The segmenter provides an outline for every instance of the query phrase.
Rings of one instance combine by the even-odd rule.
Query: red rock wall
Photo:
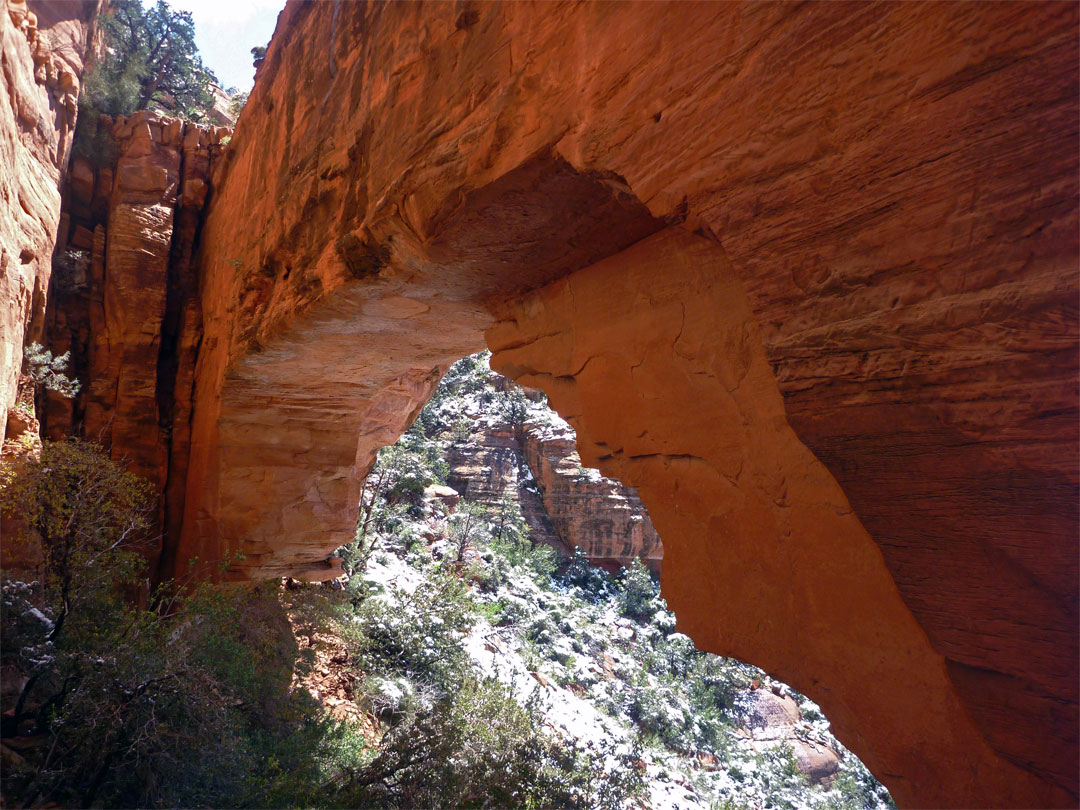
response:
[[[573,435],[548,436],[542,428],[526,425],[522,431],[521,443],[524,456],[539,489],[543,505],[556,533],[568,549],[581,548],[593,564],[615,571],[638,557],[653,571],[660,572],[664,549],[646,509],[635,491],[619,481],[601,477],[592,470],[582,468]]]
[[[53,438],[75,432],[104,445],[114,458],[126,460],[131,470],[149,479],[161,495],[161,523],[166,535],[179,524],[188,450],[195,359],[202,333],[193,253],[211,181],[212,163],[220,158],[229,129],[199,126],[146,110],[116,121],[100,120],[116,149],[115,163],[97,168],[84,158],[75,158],[65,196],[66,242],[61,244],[48,312],[49,346],[57,353],[70,350],[75,373],[86,385],[74,401],[49,394],[44,419],[45,432]]]
[[[665,586],[700,644],[746,657],[801,687],[836,716],[843,740],[871,765],[903,804],[1075,804],[1077,794],[1077,6],[1066,4],[319,4],[289,3],[229,151],[202,233],[199,292],[204,333],[194,374],[190,459],[182,451],[169,455],[176,560],[214,559],[240,549],[235,575],[334,575],[324,556],[351,534],[360,477],[377,448],[394,441],[451,361],[482,346],[484,333],[505,296],[520,296],[616,255],[672,224],[701,233],[731,264],[708,255],[706,263],[730,298],[719,300],[692,263],[647,261],[671,289],[623,289],[620,305],[556,333],[604,350],[561,368],[553,389],[582,387],[581,399],[602,398],[592,377],[629,373],[614,339],[663,301],[663,318],[649,328],[670,338],[652,356],[633,358],[658,375],[636,410],[617,403],[586,431],[598,444],[585,457],[615,464],[614,448],[631,441],[659,442],[653,458],[626,463],[628,480],[651,469],[642,492],[666,545]],[[720,345],[707,336],[743,301],[754,319]],[[687,309],[700,299],[714,302],[693,340],[679,338]],[[652,423],[683,415],[679,434],[651,436]],[[520,313],[524,331],[569,310]],[[557,367],[563,358],[529,357],[520,374]],[[730,560],[716,548],[742,532]],[[750,367],[755,390],[739,392]]]
[[[0,74],[0,443],[6,434],[8,410],[14,405],[25,343],[41,341],[53,250],[61,216],[61,182],[67,166],[77,110],[77,96],[89,31],[99,1],[91,0],[27,4],[21,0],[5,0],[0,5],[0,47],[3,59]]]

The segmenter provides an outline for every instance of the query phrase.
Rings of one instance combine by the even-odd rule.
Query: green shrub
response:
[[[290,688],[297,646],[272,589],[188,588],[170,583],[155,592],[144,609],[134,597],[145,584],[145,557],[139,552],[147,536],[151,489],[88,442],[44,442],[39,460],[28,460],[23,471],[7,464],[1,469],[0,510],[40,536],[43,558],[39,579],[33,583],[4,581],[0,617],[3,658],[27,679],[15,706],[4,719],[4,736],[32,734],[45,742],[28,753],[17,767],[4,769],[2,788],[6,801],[28,805],[53,802],[66,805],[124,807],[238,805],[264,793],[270,782],[254,775],[259,754],[300,736],[315,715]]]
[[[592,565],[584,550],[580,547],[575,547],[573,557],[562,575],[561,580],[564,584],[580,589],[584,598],[596,602],[607,598],[607,593],[612,581],[611,576],[601,568]]]
[[[78,380],[71,379],[65,374],[70,358],[70,351],[56,357],[37,342],[33,342],[24,348],[25,369],[36,384],[47,390],[54,391],[67,398],[73,398],[81,388]]]
[[[476,615],[463,583],[451,574],[435,571],[410,594],[394,590],[387,597],[366,599],[359,608],[352,641],[355,665],[364,675],[400,675],[419,685],[430,687],[438,694],[450,691],[468,668],[467,656],[460,644],[461,635],[470,629]]]
[[[494,680],[482,680],[465,677],[453,694],[389,730],[376,758],[338,784],[335,802],[356,807],[548,808],[619,808],[645,791],[642,775],[632,763],[637,751],[619,752],[609,746],[596,751],[581,751],[561,743],[544,733],[541,716],[536,705],[520,706],[506,687]]]
[[[639,558],[635,558],[628,567],[623,568],[619,578],[621,589],[621,611],[626,617],[642,620],[650,619],[660,607],[657,603],[659,589],[652,575]]]

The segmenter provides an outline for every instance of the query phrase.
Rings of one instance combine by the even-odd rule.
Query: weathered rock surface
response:
[[[2,64],[0,71],[0,443],[5,439],[9,409],[14,406],[25,341],[41,340],[52,256],[61,214],[61,182],[68,162],[77,109],[77,96],[91,21],[99,4],[98,0],[74,0],[32,4],[32,11],[23,0],[5,0],[0,6],[0,44]]]
[[[235,125],[236,119],[230,107],[231,98],[225,90],[216,84],[210,84],[210,90],[213,96],[213,105],[207,112],[210,119],[214,123],[222,126],[231,127]]]
[[[131,470],[149,479],[161,495],[162,528],[179,521],[178,493],[182,493],[187,456],[195,358],[201,335],[197,286],[192,260],[197,234],[211,182],[212,163],[220,156],[228,129],[197,126],[150,110],[113,121],[102,117],[100,126],[107,129],[116,147],[116,161],[112,166],[95,167],[83,157],[73,160],[65,213],[69,226],[58,248],[57,268],[48,309],[48,331],[53,352],[70,351],[75,374],[86,383],[74,402],[51,394],[46,398],[45,431],[53,437],[75,432],[102,444],[114,458],[127,460]]]
[[[523,454],[539,489],[544,508],[557,534],[569,550],[580,546],[592,563],[614,571],[639,557],[653,571],[660,571],[663,554],[662,544],[636,491],[618,481],[602,477],[593,470],[582,467],[573,435],[552,435],[542,427],[525,424],[521,437]]]
[[[351,536],[360,481],[376,450],[400,435],[451,361],[481,348],[485,329],[504,371],[544,388],[578,429],[582,458],[638,488],[665,543],[664,592],[698,645],[760,664],[820,702],[841,737],[906,805],[1075,805],[1077,796],[1078,252],[1078,13],[1075,4],[705,5],[337,4],[289,3],[241,118],[201,236],[199,307],[204,329],[197,360],[175,361],[196,392],[189,445],[172,440],[167,481],[170,533],[178,563],[245,551],[235,576],[334,576],[325,554]],[[138,371],[123,396],[134,415],[147,377]],[[135,446],[161,464],[157,439]]]
[[[533,539],[553,546],[568,556],[579,546],[592,563],[614,571],[640,557],[652,570],[659,571],[663,554],[662,545],[635,490],[581,466],[572,431],[553,431],[549,426],[526,423],[521,426],[484,424],[473,430],[468,440],[452,444],[447,454],[450,485],[465,498],[497,510],[506,496],[518,501]]]
[[[793,433],[742,284],[715,243],[673,227],[544,289],[507,303],[503,320],[488,333],[494,369],[548,392],[552,406],[575,426],[582,460],[637,488],[664,543],[663,592],[685,632],[706,649],[751,660],[801,691],[813,693],[842,739],[850,739],[872,771],[894,773],[886,763],[902,763],[917,779],[894,778],[888,785],[897,801],[947,806],[965,804],[976,790],[1004,806],[1023,802],[1037,781],[994,757],[960,700],[941,654],[932,648],[889,575],[881,555],[833,477]],[[693,410],[675,409],[675,402],[694,402]],[[948,752],[965,750],[962,764]],[[1046,785],[1042,802],[1054,796]]]
[[[764,689],[756,689],[750,694],[747,728],[752,746],[760,752],[779,742],[789,746],[800,770],[815,784],[830,782],[839,769],[840,755],[823,740],[812,739],[805,735],[800,735],[796,728],[801,716],[798,705],[791,696]]]

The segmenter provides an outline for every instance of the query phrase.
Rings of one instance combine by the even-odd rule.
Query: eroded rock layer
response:
[[[659,573],[663,556],[662,544],[636,492],[632,488],[582,467],[572,431],[529,422],[519,426],[482,424],[470,434],[468,441],[453,444],[445,455],[450,468],[448,483],[466,499],[498,510],[505,497],[518,501],[533,540],[551,545],[568,557],[579,547],[593,564],[615,571],[637,558]]]
[[[53,251],[61,218],[61,184],[68,161],[77,112],[77,97],[91,23],[100,1],[77,0],[36,3],[32,12],[23,0],[5,0],[0,5],[0,183],[0,443],[5,439],[9,409],[14,406],[25,344],[42,339],[46,300],[51,276]]]

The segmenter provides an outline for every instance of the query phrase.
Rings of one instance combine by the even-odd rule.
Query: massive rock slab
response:
[[[593,443],[584,457],[643,480],[642,495],[665,542],[665,590],[699,644],[762,664],[828,707],[839,734],[906,805],[1075,804],[1077,793],[1077,235],[1078,7],[1070,4],[538,4],[294,4],[287,6],[238,126],[201,235],[199,346],[190,443],[170,451],[169,466],[187,471],[182,514],[170,527],[177,566],[244,553],[231,569],[235,577],[336,576],[325,555],[351,535],[359,484],[378,447],[397,438],[452,360],[481,348],[487,328],[507,367],[538,378]],[[578,271],[610,277],[593,295],[612,302],[586,323],[553,286]],[[594,415],[604,378],[638,375],[650,397]],[[565,353],[529,354],[550,320]],[[641,264],[664,272],[631,288],[619,278]],[[666,245],[671,261],[623,251]],[[623,449],[638,443],[650,449],[636,461]],[[654,347],[639,358],[617,342]]]
[[[32,11],[23,0],[5,0],[0,6],[0,249],[0,443],[5,438],[9,408],[14,407],[25,342],[41,341],[54,247],[61,218],[61,184],[68,163],[77,110],[77,96],[92,18],[99,4],[98,0],[34,3]]]
[[[797,688],[815,694],[840,737],[850,739],[872,771],[895,774],[888,785],[899,802],[947,807],[966,803],[976,794],[1006,806],[1028,801],[1036,781],[1014,767],[1002,767],[960,702],[942,655],[934,650],[904,602],[880,555],[836,481],[793,432],[741,282],[716,243],[674,227],[537,292],[509,301],[488,336],[494,369],[548,392],[552,406],[575,426],[582,460],[637,488],[665,544],[663,591],[681,626],[704,649],[753,661]],[[694,408],[674,408],[677,402],[694,402]],[[949,753],[965,750],[963,764]],[[1042,802],[1054,794],[1044,785]]]

